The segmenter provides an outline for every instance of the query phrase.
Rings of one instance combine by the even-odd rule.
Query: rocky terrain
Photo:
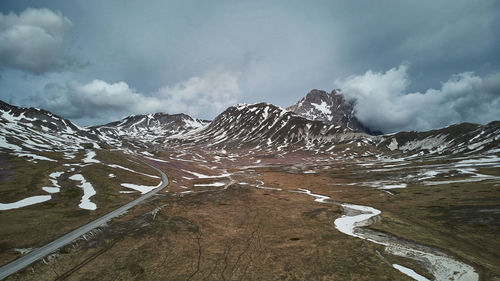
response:
[[[255,104],[242,104],[230,107],[218,116],[205,128],[195,132],[189,133],[182,137],[190,142],[212,146],[238,148],[244,147],[251,148],[267,148],[271,147],[278,148],[293,146],[321,146],[327,144],[343,142],[357,139],[361,140],[367,137],[367,135],[340,125],[332,125],[326,124],[320,121],[315,121],[304,118],[282,108],[266,103],[259,103]]]
[[[355,116],[355,101],[347,101],[341,93],[340,90],[334,90],[330,93],[320,90],[315,89],[311,91],[303,98],[295,104],[286,109],[306,118],[313,120],[319,120],[326,124],[341,125],[349,128],[353,130],[365,132],[369,134],[382,134],[379,132],[374,132],[362,124]]]

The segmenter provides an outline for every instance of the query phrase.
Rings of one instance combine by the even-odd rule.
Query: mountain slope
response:
[[[47,157],[41,156],[40,152],[59,151],[73,151],[84,148],[87,144],[96,148],[99,147],[100,139],[95,135],[83,128],[79,127],[68,120],[41,109],[17,107],[0,101],[0,149],[7,150],[20,157],[27,157],[33,160],[37,159],[42,160]]]
[[[291,112],[273,105],[265,103],[259,103],[255,104],[242,104],[230,107],[218,116],[214,120],[206,129],[187,134],[181,138],[198,143],[205,143],[214,146],[214,145],[228,147],[263,146],[275,146],[273,147],[296,145],[304,145],[308,146],[333,142],[340,142],[369,137],[366,134],[357,132],[343,126],[327,125],[320,121],[313,121],[297,115]]]
[[[481,152],[500,148],[500,122],[496,121],[483,125],[465,123],[425,132],[400,132],[395,134],[379,136],[371,136],[340,125],[327,124],[302,117],[292,112],[267,103],[243,104],[229,107],[212,122],[196,119],[184,114],[171,115],[160,113],[145,115],[135,115],[101,126],[82,128],[63,118],[41,109],[17,107],[0,101],[0,148],[20,157],[27,157],[33,161],[37,159],[44,159],[44,152],[73,152],[86,147],[100,148],[104,143],[121,148],[124,140],[133,147],[149,147],[155,144],[169,144],[173,143],[231,148],[256,147],[280,149],[291,146],[296,147],[327,149],[336,144],[357,141],[357,146],[371,146],[377,150],[392,154],[449,154]]]
[[[102,138],[113,140],[120,139],[137,140],[145,142],[153,142],[158,139],[161,139],[175,135],[183,134],[192,130],[197,129],[208,124],[209,121],[197,119],[191,117],[185,114],[175,114],[173,115],[161,113],[154,113],[156,114],[142,115],[135,115],[129,116],[119,121],[112,122],[105,125],[89,127],[89,129]]]
[[[371,130],[365,126],[356,118],[354,108],[354,102],[349,102],[345,100],[343,96],[338,90],[334,90],[330,93],[320,90],[313,89],[305,97],[292,106],[288,107],[287,109],[299,115],[312,120],[318,120],[323,122],[326,124],[339,125],[347,127],[357,131],[360,131],[372,134]]]
[[[382,136],[378,146],[393,151],[400,151],[404,153],[437,154],[456,153],[470,153],[491,150],[500,148],[500,121],[494,121],[486,125],[482,125],[467,123],[452,125],[445,128],[423,132],[401,132],[391,135]]]

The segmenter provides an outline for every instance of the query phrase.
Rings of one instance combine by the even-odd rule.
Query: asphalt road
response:
[[[113,218],[118,216],[134,206],[151,197],[168,185],[168,179],[167,175],[157,168],[146,163],[145,164],[151,167],[160,173],[162,178],[162,182],[160,186],[136,199],[117,209],[91,222],[72,231],[49,243],[41,247],[36,249],[16,260],[1,267],[0,268],[0,280],[5,278],[23,268],[66,245],[70,243],[82,235],[104,224]]]

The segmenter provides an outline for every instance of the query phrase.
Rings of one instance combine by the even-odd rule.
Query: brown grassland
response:
[[[206,162],[169,160],[180,156],[174,151],[165,151],[154,156],[169,162],[158,162],[145,159],[167,173],[171,182],[166,190],[111,222],[88,241],[82,239],[58,251],[50,261],[41,261],[11,276],[6,280],[413,280],[392,267],[392,262],[409,266],[422,275],[432,277],[417,263],[385,253],[383,246],[346,235],[336,230],[333,222],[344,212],[339,205],[315,202],[312,197],[296,192],[300,187],[331,197],[332,201],[372,206],[382,211],[381,220],[370,227],[404,239],[436,248],[473,266],[483,280],[500,280],[500,237],[500,186],[490,181],[427,185],[417,182],[409,182],[407,188],[391,190],[392,194],[362,184],[387,179],[403,179],[423,166],[440,164],[439,160],[422,160],[406,163],[405,169],[381,169],[384,165],[362,166],[354,160],[331,160],[318,164],[313,156],[296,154],[279,159],[280,164],[274,163],[278,156],[268,155],[252,156],[252,162],[246,157],[216,161],[212,156],[196,150]],[[66,173],[61,179],[62,191],[57,199],[17,211],[12,217],[6,212],[0,213],[3,229],[1,235],[2,259],[4,263],[15,256],[6,249],[39,245],[132,199],[132,195],[119,194],[119,182],[156,185],[157,180],[96,164],[80,171],[97,188],[96,203],[100,208],[95,212],[75,209],[81,194],[72,189]],[[33,182],[22,182],[26,191],[34,184],[39,187],[56,166],[39,167],[25,162]],[[97,158],[107,163],[126,163],[132,169],[150,174],[155,172],[124,159],[124,154],[100,151]],[[208,175],[231,173],[231,177],[198,179],[187,171]],[[498,168],[480,169],[483,174],[500,176]],[[11,178],[21,177],[15,160],[9,159],[13,165]],[[198,185],[225,182],[223,187]],[[119,180],[107,178],[108,173],[115,173]],[[256,158],[263,159],[259,164],[250,165]],[[316,173],[304,174],[305,169],[314,169]],[[282,189],[278,190],[255,188],[261,186]],[[4,193],[6,183],[0,183]],[[191,193],[180,193],[186,190],[196,191]],[[433,179],[444,179],[445,175]]]

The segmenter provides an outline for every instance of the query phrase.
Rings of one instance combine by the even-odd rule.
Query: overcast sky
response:
[[[486,123],[500,118],[500,4],[497,0],[403,1],[176,1],[65,1],[0,1],[0,99],[16,105],[41,107],[67,118],[80,125],[101,124],[132,114],[157,112],[176,113],[183,112],[199,118],[212,119],[230,105],[241,102],[250,103],[264,101],[285,107],[293,104],[314,88],[330,91],[340,87],[348,98],[357,99],[356,112],[358,118],[372,128],[388,132],[400,130],[426,130],[460,122]]]

